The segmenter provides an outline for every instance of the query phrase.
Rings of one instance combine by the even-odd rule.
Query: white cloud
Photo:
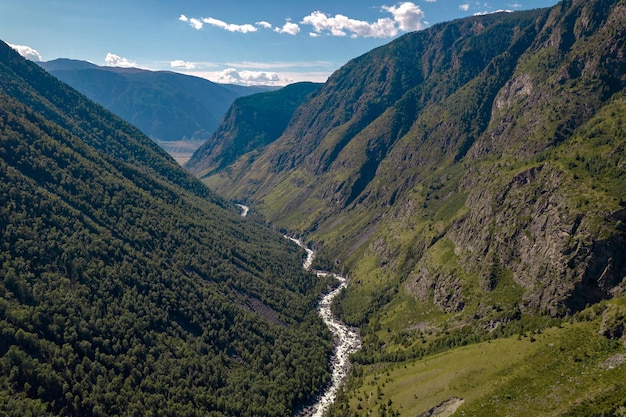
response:
[[[420,7],[410,2],[403,2],[398,7],[394,6],[383,6],[382,9],[389,12],[393,15],[394,21],[398,23],[401,30],[404,31],[414,31],[423,29],[422,20],[424,18],[424,14]]]
[[[192,62],[188,62],[181,60],[174,60],[170,62],[171,69],[172,68],[189,70],[196,69],[197,65],[196,64]]]
[[[105,58],[105,65],[108,66],[120,67],[124,68],[137,67],[136,63],[127,59],[108,52]]]
[[[181,15],[178,20],[188,23],[194,28],[198,30],[202,29],[203,25],[203,24],[200,20],[193,18],[187,18],[187,16],[183,15]]]
[[[28,46],[20,45],[8,44],[11,48],[18,52],[21,56],[29,60],[37,62],[42,61],[42,57],[38,51]]]
[[[272,24],[268,23],[270,22],[262,21],[258,21],[260,22],[256,22],[255,25],[266,29],[270,29],[272,28]]]
[[[320,11],[316,11],[303,18],[301,23],[313,26],[313,31],[310,35],[314,37],[325,33],[335,36],[347,36],[349,33],[351,37],[375,37],[380,38],[396,36],[401,31],[406,31],[421,30],[425,26],[423,22],[424,14],[420,7],[411,2],[404,2],[396,6],[382,6],[382,10],[391,14],[394,18],[381,18],[374,22],[369,22],[350,18],[340,14],[333,16],[328,15]]]
[[[512,10],[508,10],[500,9],[498,10],[492,11],[488,11],[478,12],[474,13],[474,16],[478,16],[491,14],[500,13],[511,13],[514,11]]]
[[[464,3],[466,4],[462,4],[457,7],[461,10],[466,12],[469,11],[470,7],[470,4],[468,3]]]
[[[280,28],[275,28],[274,31],[278,33],[284,33],[288,34],[295,35],[300,32],[300,28],[298,24],[288,21],[282,26],[284,27]]]
[[[338,14],[331,16],[318,10],[302,18],[300,24],[313,26],[313,32],[309,33],[312,38],[325,34],[335,36],[368,37],[384,38],[396,36],[398,33],[423,29],[427,24],[424,20],[424,14],[420,7],[412,2],[405,1],[393,6],[382,6],[381,11],[389,13],[391,17],[380,18],[373,22],[364,21],[350,18],[344,15]],[[228,31],[245,33],[256,32],[257,28],[272,29],[277,33],[295,35],[300,32],[300,25],[289,20],[281,27],[275,27],[267,21],[259,21],[254,24],[245,24],[241,25],[228,23],[221,20],[210,17],[199,19],[189,18],[184,15],[180,15],[179,20],[189,24],[196,29],[201,29],[205,23]],[[437,0],[424,0],[428,2],[434,2]]]
[[[302,81],[325,82],[336,67],[332,62],[324,61],[305,61],[263,62],[241,61],[237,62],[226,62],[221,64],[206,62],[194,62],[196,68],[192,70],[183,70],[184,74],[204,78],[214,82],[244,85],[259,85],[282,86],[295,82]],[[225,65],[225,69],[211,71],[206,69],[218,65]]]
[[[250,86],[257,85],[280,86],[288,84],[293,81],[275,72],[257,71],[244,70],[240,71],[234,68],[228,68],[221,71],[202,73],[202,76],[214,82],[221,83],[244,85],[248,85]]]
[[[202,19],[203,22],[220,28],[232,32],[239,32],[243,33],[256,32],[257,28],[254,25],[248,24],[239,25],[235,24],[230,24],[220,20],[211,17],[207,17]]]
[[[394,21],[388,18],[382,19],[372,23],[349,18],[346,16],[338,14],[333,17],[319,11],[315,11],[309,15],[304,17],[301,23],[313,26],[315,34],[327,33],[333,36],[347,36],[349,31],[352,35],[367,37],[385,37],[394,36],[398,33],[398,29]]]

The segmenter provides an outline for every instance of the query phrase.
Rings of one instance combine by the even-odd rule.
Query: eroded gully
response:
[[[347,284],[347,277],[324,271],[314,271],[318,277],[331,275],[335,277],[340,284],[332,290],[323,296],[318,305],[318,313],[333,335],[334,341],[334,349],[331,361],[331,382],[317,398],[314,404],[304,409],[299,413],[297,417],[322,417],[336,398],[339,389],[345,382],[350,369],[349,355],[357,351],[361,346],[361,340],[357,331],[334,317],[331,311],[331,305],[333,300]],[[305,249],[307,256],[303,264],[304,269],[310,270],[316,253],[304,245],[300,240],[288,236],[284,236]],[[248,206],[238,205],[242,210],[241,214],[244,218],[248,212]]]

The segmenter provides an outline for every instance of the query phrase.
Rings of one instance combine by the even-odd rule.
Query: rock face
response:
[[[426,412],[422,413],[419,417],[447,417],[455,413],[458,408],[464,403],[464,399],[456,397],[452,397]]]
[[[474,17],[436,25],[427,30],[408,34],[346,64],[313,96],[299,106],[281,136],[253,158],[241,158],[220,173],[209,176],[206,181],[227,196],[252,202],[274,224],[299,233],[350,268],[366,275],[367,285],[350,287],[345,308],[371,300],[364,310],[373,311],[390,298],[379,294],[404,288],[418,301],[431,303],[443,312],[478,315],[534,313],[561,316],[624,291],[625,269],[623,204],[626,200],[626,131],[624,124],[626,73],[626,5],[618,0],[571,1],[564,1],[549,9]],[[361,321],[354,307],[355,322]]]

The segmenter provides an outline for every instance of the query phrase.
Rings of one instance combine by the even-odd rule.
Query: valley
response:
[[[85,61],[69,59],[57,59],[51,61],[38,63],[42,68],[125,120],[131,123],[156,142],[180,164],[185,164],[202,144],[213,135],[226,111],[236,98],[276,89],[272,87],[249,87],[236,85],[218,84],[202,78],[165,71],[151,71],[142,69],[105,66],[99,66]]]
[[[187,173],[150,138],[25,59],[4,43],[0,43],[0,222],[0,414],[11,416],[112,415],[197,416],[291,416],[295,408],[312,400],[329,379],[328,358],[332,351],[332,336],[316,312],[317,298],[329,280],[317,279],[301,267],[303,250],[267,227],[242,219],[235,206],[212,192]]]
[[[626,2],[622,0],[563,0],[550,8],[474,15],[410,32],[347,62],[322,84],[304,82],[248,94],[237,88],[211,85],[170,73],[93,66],[87,62],[62,60],[37,66],[0,41],[0,416],[179,416],[242,417],[626,416]],[[81,86],[111,100],[98,104],[76,90]],[[114,115],[113,102],[131,112]]]
[[[331,310],[331,305],[339,293],[345,289],[348,283],[348,278],[330,272],[316,270],[315,273],[318,278],[329,276],[339,282],[332,290],[323,295],[319,301],[317,310],[320,316],[333,335],[334,343],[334,351],[330,361],[331,373],[331,381],[322,394],[318,395],[315,403],[298,414],[299,417],[323,417],[334,402],[338,392],[345,383],[351,368],[349,356],[357,351],[361,346],[361,340],[357,331],[347,326],[335,317]],[[314,252],[306,247],[298,239],[288,238],[306,250],[307,256],[303,264],[304,269],[310,269],[314,259]]]

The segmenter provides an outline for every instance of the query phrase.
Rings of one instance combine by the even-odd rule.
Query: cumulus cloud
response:
[[[108,52],[105,58],[105,65],[108,66],[127,68],[133,67],[137,67],[137,64],[135,62],[131,61],[126,58]]]
[[[193,18],[189,18],[183,14],[177,20],[187,23],[195,29],[199,30],[203,28],[205,24],[211,25],[227,31],[233,32],[248,33],[257,31],[257,26],[264,28],[270,28],[273,26],[269,23],[264,21],[256,22],[255,25],[249,24],[245,24],[241,25],[228,23],[212,17],[208,17],[200,19]]]
[[[401,30],[404,31],[411,31],[423,29],[422,21],[424,17],[424,14],[420,7],[410,2],[405,2],[397,6],[383,6],[382,9],[392,14],[394,21],[398,23]]]
[[[474,13],[474,16],[478,16],[491,14],[502,13],[512,13],[513,11],[514,10],[506,9],[498,9],[500,10],[490,11],[486,11],[478,12]]]
[[[262,21],[258,21],[260,22],[256,22],[255,25],[266,29],[270,29],[272,28],[272,24],[268,23],[270,22]]]
[[[308,34],[312,37],[317,37],[323,34],[335,36],[366,37],[382,38],[395,36],[401,32],[420,30],[427,25],[424,20],[424,14],[420,7],[412,2],[405,1],[393,6],[382,6],[381,11],[388,13],[392,16],[380,18],[373,22],[354,19],[341,14],[329,15],[318,10],[304,17],[299,23],[312,26],[313,31]],[[272,29],[277,33],[295,35],[300,32],[300,25],[289,20],[282,26],[275,27],[267,21],[259,21],[253,24],[233,24],[211,17],[206,17],[201,19],[189,18],[184,15],[180,15],[179,20],[188,24],[194,28],[200,30],[207,24],[232,32],[248,33],[257,32],[258,28],[267,29]],[[434,2],[437,0],[424,0],[428,2]]]
[[[289,84],[292,80],[287,79],[274,72],[244,70],[240,71],[234,68],[228,68],[221,71],[208,73],[203,74],[205,77],[214,82],[221,83],[244,85],[254,86],[255,85],[275,85],[277,86]]]
[[[313,26],[313,32],[310,36],[318,36],[324,33],[334,36],[369,37],[375,37],[380,38],[396,36],[401,31],[407,31],[420,30],[424,28],[423,18],[424,14],[420,7],[411,2],[404,2],[396,6],[382,6],[382,10],[391,14],[392,18],[381,18],[374,22],[369,22],[350,18],[340,14],[333,16],[328,15],[320,11],[316,11],[304,17],[300,23]]]
[[[192,70],[197,68],[196,64],[192,62],[188,62],[181,60],[174,60],[170,62],[171,69],[172,68],[179,69]]]
[[[29,60],[37,62],[42,61],[42,57],[38,51],[28,46],[22,45],[8,44],[11,48],[18,52],[21,56]]]
[[[273,30],[278,33],[284,33],[292,35],[295,35],[300,32],[300,28],[298,24],[288,21],[280,28],[278,27]]]
[[[459,5],[459,9],[466,12],[469,11],[470,8],[470,4],[468,3],[463,4]]]
[[[319,35],[325,33],[335,36],[342,37],[349,34],[354,37],[362,36],[363,37],[383,37],[394,36],[398,33],[398,29],[395,23],[389,18],[381,19],[372,23],[349,18],[349,17],[339,14],[334,16],[330,16],[319,11],[315,11],[309,15],[304,17],[301,23],[312,26],[315,34]]]

